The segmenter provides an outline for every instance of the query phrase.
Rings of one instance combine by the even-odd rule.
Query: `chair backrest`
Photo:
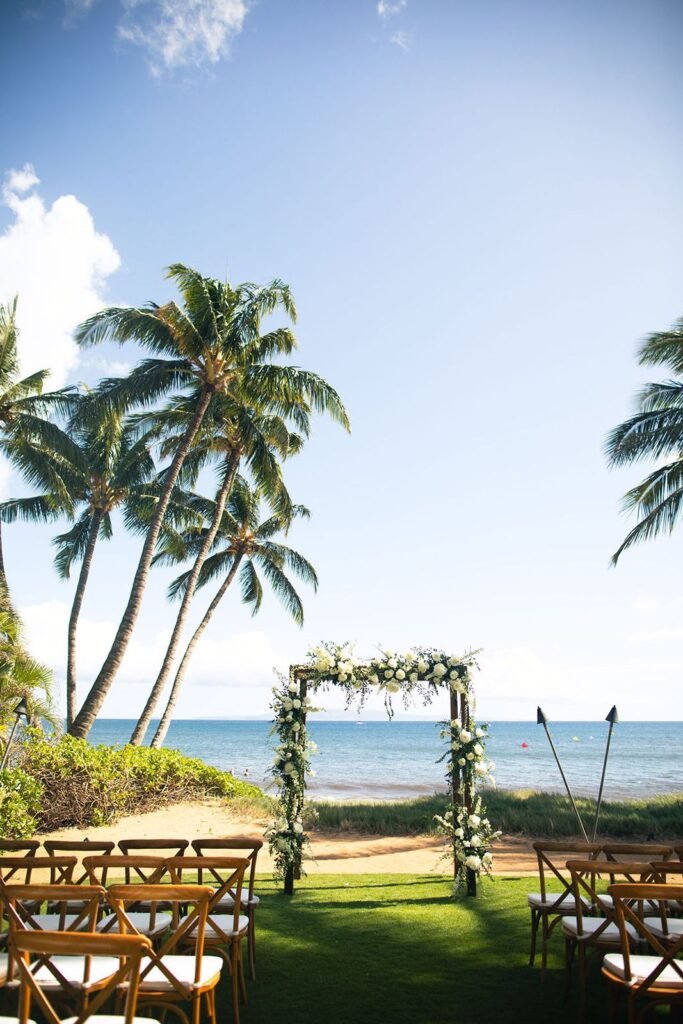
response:
[[[667,860],[673,856],[674,850],[671,844],[647,843],[603,843],[602,849],[607,859],[622,862],[632,859],[642,862],[655,860]]]
[[[253,898],[258,853],[263,846],[263,841],[257,838],[241,837],[215,837],[192,840],[192,847],[198,856],[237,856],[246,857],[249,862],[247,882],[249,899]]]
[[[50,884],[70,883],[72,879],[73,871],[77,861],[75,857],[36,857],[25,855],[27,856],[0,857],[0,881],[4,883],[29,884],[34,872],[46,872]]]
[[[18,839],[0,839],[0,854],[16,855],[23,852],[27,856],[34,856],[40,847],[40,843],[38,840]]]
[[[184,839],[164,838],[150,838],[138,839],[123,839],[118,842],[118,847],[124,855],[141,853],[146,851],[151,855],[161,855],[169,857],[182,855],[189,845],[189,841]]]
[[[545,903],[547,897],[546,882],[559,882],[562,888],[549,910],[556,909],[571,892],[572,886],[571,875],[567,869],[566,864],[568,859],[580,857],[585,859],[596,860],[601,850],[601,844],[593,843],[562,841],[538,841],[532,844],[537,856],[541,897]],[[550,896],[557,895],[551,891]]]
[[[583,921],[587,907],[599,907],[605,916],[600,924],[590,933],[590,942],[597,942],[602,934],[610,924],[617,923],[613,905],[600,899],[604,894],[598,886],[598,880],[607,879],[613,885],[616,879],[623,879],[630,882],[651,882],[659,880],[657,873],[651,864],[646,862],[639,863],[633,862],[622,863],[590,860],[571,860],[567,862],[572,881],[572,886],[576,902],[577,931],[579,935],[583,935]]]
[[[3,884],[2,899],[7,909],[11,932],[15,929],[26,929],[43,930],[38,917],[40,906],[47,900],[60,908],[57,926],[51,930],[68,931],[82,930],[87,924],[87,931],[95,931],[100,902],[104,895],[104,889],[98,886],[80,886],[68,884],[38,884]],[[70,902],[72,907],[76,901],[80,906],[68,914]]]
[[[683,984],[683,962],[676,959],[683,950],[683,935],[665,945],[653,932],[651,926],[634,911],[633,905],[642,902],[658,902],[664,914],[669,901],[683,901],[683,884],[645,884],[623,883],[610,886],[609,891],[613,898],[620,935],[625,980],[636,995],[647,994],[653,984],[666,968],[670,968],[676,981],[674,986],[679,992]],[[634,977],[631,966],[630,947],[626,924],[631,924],[639,936],[659,958],[659,962],[645,978]],[[661,990],[654,991],[653,995],[661,996]]]
[[[222,941],[228,941],[228,931],[239,931],[239,917],[242,911],[241,897],[245,874],[249,867],[249,858],[198,856],[184,856],[170,859],[167,862],[172,882],[179,885],[183,883],[183,874],[192,873],[197,875],[197,884],[211,886],[212,891],[207,910],[207,937],[215,942],[217,936]],[[233,901],[232,914],[220,910],[220,904],[227,897],[231,897]],[[225,921],[231,921],[231,926],[226,930]]]
[[[128,884],[157,884],[165,873],[165,859],[160,856],[106,854],[104,855],[88,856],[83,859],[83,866],[87,876],[92,883],[106,887],[113,882]]]
[[[656,875],[655,880],[662,883],[671,883],[678,884],[683,882],[683,862],[675,860],[670,861],[652,861],[652,867]],[[673,910],[679,917],[683,912],[683,901],[671,901],[671,904],[662,920],[662,926],[664,931],[668,933],[668,911]]]
[[[136,1007],[142,956],[151,948],[151,941],[143,936],[85,934],[53,932],[22,931],[13,933],[10,939],[10,957],[17,961],[21,982],[19,1024],[28,1024],[32,999],[40,1009],[47,1024],[60,1024],[62,1014],[55,1009],[52,1001],[62,996],[76,994],[73,987],[63,976],[51,958],[64,955],[84,958],[84,984],[88,979],[88,973],[92,956],[119,958],[119,967],[104,984],[86,1000],[75,1020],[75,1024],[82,1024],[102,1007],[121,985],[126,984],[126,997],[123,1024],[132,1024]],[[36,981],[35,972],[37,967],[44,967],[53,975],[55,984],[52,992]],[[38,959],[31,964],[31,955]]]
[[[131,908],[142,903],[155,904],[162,901],[173,906],[173,926],[169,935],[157,950],[151,949],[140,976],[142,982],[154,967],[158,968],[177,992],[185,999],[190,995],[190,986],[175,975],[163,958],[181,946],[184,939],[193,933],[195,962],[194,983],[199,983],[204,944],[207,915],[212,890],[209,886],[189,885],[174,885],[142,884],[138,885],[113,885],[108,889],[107,898],[118,917],[120,932],[124,934],[140,934],[129,915]],[[180,913],[185,907],[188,912],[181,918]]]
[[[83,840],[45,840],[43,844],[49,856],[56,856],[81,853],[87,855],[110,854],[116,844],[112,841],[93,841],[87,839]],[[75,884],[84,884],[88,879],[88,873],[84,866],[75,869],[73,880]]]

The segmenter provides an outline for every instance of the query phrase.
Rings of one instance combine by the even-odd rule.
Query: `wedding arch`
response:
[[[400,695],[406,708],[416,695],[427,705],[444,692],[449,695],[449,719],[442,723],[441,735],[448,745],[443,757],[450,794],[450,807],[436,817],[437,829],[448,838],[453,854],[455,888],[476,896],[477,878],[482,871],[489,874],[492,860],[489,844],[500,832],[494,832],[476,790],[478,780],[492,781],[493,764],[486,759],[485,748],[488,726],[474,722],[475,703],[472,671],[478,668],[475,650],[458,657],[433,648],[415,647],[402,654],[380,648],[379,655],[367,660],[356,659],[352,645],[327,642],[309,651],[307,664],[291,665],[288,676],[281,675],[271,705],[274,715],[272,732],[278,735],[272,771],[279,785],[279,814],[267,832],[278,875],[284,882],[285,894],[294,895],[294,881],[302,876],[308,841],[304,821],[307,776],[311,774],[310,756],[317,748],[307,736],[307,715],[315,710],[311,698],[319,689],[339,688],[345,692],[347,709],[355,705],[360,710],[371,693],[382,692],[389,719],[393,716],[393,699]]]

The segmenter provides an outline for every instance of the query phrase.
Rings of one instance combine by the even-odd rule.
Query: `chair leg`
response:
[[[575,947],[574,940],[567,936],[565,938],[565,980],[564,1001],[568,1002],[571,996],[572,978],[572,966],[574,957]]]
[[[255,916],[252,908],[250,908],[249,915],[248,942],[248,949],[250,973],[252,980],[256,980],[256,971],[255,966],[256,962],[255,939]]]
[[[616,1024],[617,1020],[619,997],[619,990],[616,984],[608,981],[607,985],[608,995],[608,1024]]]
[[[244,971],[244,963],[241,939],[237,943],[238,953],[239,977],[241,994],[244,1003],[246,1004],[248,1000],[245,978]]]
[[[579,999],[578,1016],[578,1021],[582,1023],[585,1019],[586,1007],[587,962],[585,942],[578,942],[578,995]]]
[[[548,939],[548,915],[541,913],[541,927],[542,949],[541,972],[541,981],[545,980],[547,963]]]
[[[233,942],[230,950],[231,972],[231,990],[232,996],[233,1018],[234,1024],[239,1024],[239,986],[237,956],[237,944]]]
[[[538,913],[531,908],[531,946],[530,951],[529,966],[533,966],[535,961],[537,934],[540,919]]]

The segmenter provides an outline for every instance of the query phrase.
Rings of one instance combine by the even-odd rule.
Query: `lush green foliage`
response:
[[[25,838],[30,836],[36,831],[37,817],[42,803],[43,791],[41,784],[21,769],[5,769],[0,774],[0,836],[7,838]]]
[[[126,746],[122,747],[95,746],[66,735],[59,742],[38,737],[22,748],[19,761],[22,779],[25,772],[41,789],[43,797],[39,807],[27,799],[26,814],[35,817],[39,831],[48,831],[71,826],[85,827],[111,822],[121,815],[147,811],[159,806],[202,796],[215,796],[227,798],[259,798],[262,792],[254,785],[237,780],[231,775],[173,750]]]
[[[38,722],[42,717],[52,721],[51,683],[52,675],[50,670],[31,657],[24,646],[22,623],[11,603],[4,582],[0,578],[0,750],[3,750],[10,729],[16,721],[13,711],[21,698],[26,698],[32,718]]]
[[[502,1022],[575,1024],[577,1012],[576,1001],[563,1002],[563,944],[558,930],[551,939],[548,977],[542,985],[539,966],[528,968],[529,914],[526,903],[530,879],[483,879],[480,884],[481,898],[453,900],[451,879],[441,875],[316,875],[299,882],[294,899],[285,897],[270,880],[258,880],[258,982],[248,983],[249,1003],[243,1014],[246,1022],[286,1019],[301,1024],[340,1024],[388,1021],[392,1024],[498,1024]],[[587,1021],[606,1021],[606,993],[595,965],[590,977]],[[220,982],[218,1015],[227,1014],[228,980]]]
[[[406,835],[425,834],[434,830],[433,816],[442,811],[445,795],[436,795],[398,802],[346,803],[311,802],[308,812],[317,828],[381,835]],[[485,795],[488,813],[504,833],[534,837],[557,837],[576,836],[576,818],[565,795],[524,790],[518,791],[487,789]],[[602,803],[599,835],[622,838],[673,837],[683,835],[683,793],[637,801],[614,801]],[[585,822],[593,822],[596,801],[580,797],[577,802]]]

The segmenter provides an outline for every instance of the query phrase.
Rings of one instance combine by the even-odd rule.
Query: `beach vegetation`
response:
[[[676,376],[660,382],[648,383],[636,397],[637,412],[611,431],[606,441],[606,453],[610,467],[618,468],[646,461],[653,463],[654,467],[639,484],[628,490],[623,499],[623,511],[637,516],[637,522],[611,558],[615,566],[623,552],[638,543],[673,531],[680,521],[683,510],[683,318],[669,330],[650,335],[641,346],[638,356],[640,365],[663,367]]]
[[[144,747],[93,745],[68,735],[55,739],[36,733],[19,749],[15,767],[0,776],[0,823],[14,814],[15,826],[10,834],[19,837],[71,827],[83,828],[111,823],[123,815],[138,814],[171,804],[210,797],[267,805],[260,788],[194,758],[189,758],[174,750]]]

